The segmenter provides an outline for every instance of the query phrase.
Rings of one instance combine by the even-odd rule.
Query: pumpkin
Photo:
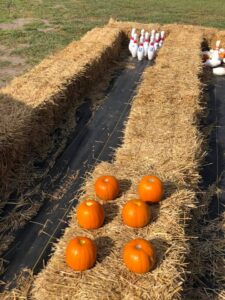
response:
[[[219,53],[219,55],[220,59],[224,59],[225,57],[225,52],[223,52]]]
[[[162,198],[164,191],[163,183],[162,182],[158,177],[154,176],[143,176],[138,185],[138,193],[141,200],[153,203],[155,203],[159,202]]]
[[[105,200],[111,200],[115,199],[118,195],[120,190],[118,180],[113,176],[101,176],[96,180],[95,185],[95,190],[96,194],[100,199]]]
[[[77,209],[77,218],[78,224],[82,227],[86,229],[96,229],[102,226],[105,216],[104,210],[101,204],[95,200],[89,199],[80,204]]]
[[[124,206],[122,210],[122,217],[124,224],[128,225],[128,226],[137,228],[146,226],[149,222],[151,217],[151,213],[150,208],[145,202],[139,199],[135,199],[127,202]]]
[[[67,265],[76,271],[83,271],[93,267],[96,261],[97,251],[95,243],[90,239],[86,237],[83,237],[79,236],[75,238],[71,240],[70,240],[67,246],[66,253],[65,253]]]
[[[155,251],[151,243],[145,240],[140,238],[141,239],[136,239],[132,240],[125,245],[123,253],[123,260],[127,268],[131,271],[136,273],[140,273],[140,274],[149,272],[154,266],[155,262]]]

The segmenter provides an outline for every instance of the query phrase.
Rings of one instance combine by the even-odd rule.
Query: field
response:
[[[106,23],[110,17],[123,21],[136,21],[144,23],[184,23],[196,25],[210,26],[220,28],[225,28],[224,5],[224,0],[218,0],[214,1],[206,0],[197,1],[193,0],[176,0],[172,1],[164,0],[159,1],[155,0],[144,1],[124,0],[109,1],[97,0],[93,1],[83,0],[70,0],[66,1],[40,0],[29,1],[21,0],[3,0],[0,4],[0,86],[4,85],[16,75],[23,73],[48,55],[63,47],[73,40],[77,40],[86,32],[92,28]]]
[[[224,233],[224,194],[225,110],[224,99],[225,79],[211,75],[211,71],[203,66],[200,54],[203,47],[214,45],[219,38],[225,48],[225,25],[222,2],[194,1],[139,1],[138,5],[133,1],[117,1],[105,3],[101,1],[41,1],[6,1],[1,5],[0,18],[1,57],[0,62],[0,133],[0,187],[2,196],[0,200],[0,295],[5,299],[100,299],[180,299],[225,300],[224,261],[225,254]],[[137,197],[136,187],[140,177],[150,173],[158,176],[164,181],[165,192],[161,203],[150,205],[152,212],[152,221],[144,228],[133,229],[123,225],[120,211],[127,200]],[[156,250],[156,264],[153,270],[141,276],[129,272],[124,266],[121,255],[124,242],[138,236],[152,242]],[[130,57],[127,47],[131,27],[166,31],[167,35],[164,46],[158,51],[154,63],[145,60],[140,62]],[[96,242],[98,252],[96,264],[92,269],[82,273],[72,271],[65,263],[65,251],[68,241],[76,235],[86,235]],[[105,222],[101,228],[91,231],[83,229],[76,223],[77,204],[88,197],[95,199],[102,203],[106,214]],[[121,191],[116,199],[105,203],[97,197],[92,184],[102,174],[112,174],[119,179]]]

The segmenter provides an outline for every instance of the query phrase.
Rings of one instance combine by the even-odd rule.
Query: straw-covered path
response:
[[[188,244],[184,229],[189,220],[186,216],[195,204],[197,187],[199,180],[198,166],[202,155],[201,148],[201,138],[196,123],[198,114],[202,111],[199,103],[201,88],[198,76],[201,70],[201,60],[199,54],[202,36],[201,32],[193,27],[183,26],[182,28],[174,26],[171,30],[164,47],[160,51],[154,66],[146,69],[137,95],[134,100],[128,122],[125,130],[123,144],[117,151],[113,163],[100,163],[88,178],[83,188],[83,193],[80,199],[82,201],[85,196],[94,197],[93,182],[99,175],[107,173],[130,182],[130,188],[124,191],[120,198],[111,204],[111,209],[107,210],[107,223],[97,231],[85,231],[77,226],[74,209],[70,223],[63,236],[55,246],[55,251],[47,265],[35,280],[31,294],[34,299],[148,299],[174,299],[179,298],[186,269],[185,259],[188,252]],[[136,197],[136,184],[141,176],[152,172],[160,177],[165,183],[166,191],[165,198],[159,207],[152,207],[154,218],[153,222],[145,228],[134,230],[122,225],[120,213],[122,205],[129,199]],[[131,239],[138,236],[152,241],[157,251],[157,265],[153,271],[143,276],[138,276],[127,271],[122,262],[121,253],[124,244]],[[72,271],[66,266],[64,256],[66,246],[69,240],[77,235],[84,235],[95,239],[98,249],[98,262],[94,268],[81,274]]]

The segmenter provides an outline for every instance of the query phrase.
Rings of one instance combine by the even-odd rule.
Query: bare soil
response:
[[[0,29],[3,30],[14,30],[23,29],[24,26],[33,22],[36,19],[30,18],[17,18],[19,19],[15,19],[12,23],[0,23]]]
[[[0,45],[0,87],[4,86],[11,80],[16,76],[17,76],[25,72],[28,68],[29,67],[25,59],[17,55],[13,54],[11,54],[13,50],[14,49],[7,48],[6,46]],[[29,45],[24,44],[20,46],[22,47],[26,47]]]

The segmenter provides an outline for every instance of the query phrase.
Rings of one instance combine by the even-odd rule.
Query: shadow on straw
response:
[[[165,181],[167,182],[164,182],[164,194],[162,200],[162,201],[169,197],[177,191],[177,184],[176,186],[173,182],[169,181]]]
[[[154,246],[156,255],[156,262],[153,269],[155,269],[159,267],[162,263],[164,260],[166,256],[167,251],[169,247],[169,244],[164,240],[160,238],[156,238],[149,241],[153,246]]]
[[[151,222],[152,222],[156,221],[159,215],[160,210],[160,206],[157,202],[156,204],[150,204],[151,216]]]
[[[109,256],[112,251],[113,247],[115,243],[110,237],[106,236],[101,236],[103,237],[97,237],[95,240],[95,241],[97,248],[97,261],[100,262],[104,261],[104,259],[108,256]]]
[[[118,205],[112,202],[108,202],[104,204],[103,205],[105,213],[105,220],[104,225],[105,225],[109,223],[117,216],[119,212],[119,208]]]
[[[121,179],[120,181],[119,179],[120,191],[119,197],[124,193],[128,191],[130,188],[132,184],[131,180],[125,179]]]

